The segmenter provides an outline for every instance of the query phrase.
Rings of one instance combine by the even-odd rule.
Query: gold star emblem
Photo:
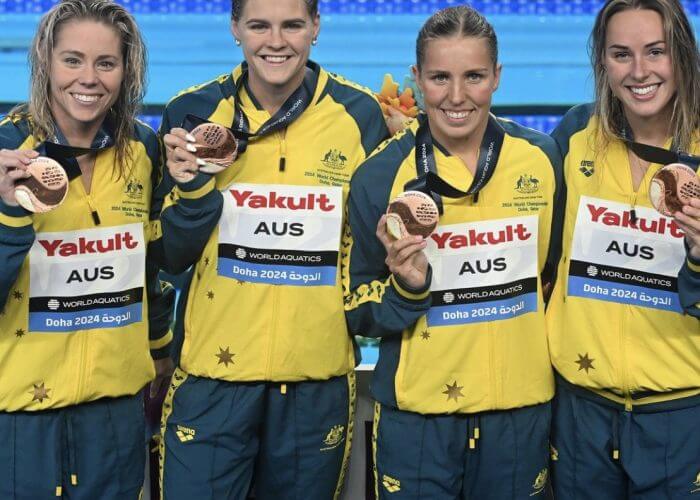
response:
[[[215,296],[214,292],[211,290],[209,290],[206,295],[209,300],[213,300]]]
[[[17,329],[15,333],[16,337],[20,338],[24,336],[25,335],[25,331],[22,329]]]
[[[39,384],[33,384],[33,390],[28,393],[33,396],[32,401],[38,401],[42,404],[44,399],[49,399],[50,397],[48,393],[52,390],[45,387],[44,381]]]
[[[228,346],[225,350],[220,347],[220,352],[216,356],[219,360],[217,364],[224,364],[227,368],[229,363],[234,364],[233,358],[236,354],[230,352]]]
[[[428,340],[431,336],[428,330],[424,330],[421,334],[421,338],[424,340]]]
[[[14,290],[12,294],[13,298],[17,300],[22,300],[24,295],[23,293],[18,290]]]
[[[464,397],[462,392],[463,386],[458,386],[456,380],[450,385],[446,384],[446,390],[441,393],[447,395],[447,401],[453,399],[457,402],[459,397]]]
[[[575,362],[580,365],[578,371],[585,370],[587,374],[590,369],[596,369],[593,365],[594,358],[589,358],[587,353],[584,355],[578,354],[579,359]]]

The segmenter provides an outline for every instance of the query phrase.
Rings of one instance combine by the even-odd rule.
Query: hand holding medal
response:
[[[235,160],[237,156],[238,146],[238,142],[230,129],[221,125],[214,123],[202,123],[194,128],[190,133],[195,139],[194,147],[196,148],[195,156],[205,163],[199,167],[199,171],[210,174],[216,174],[228,168]]]
[[[386,217],[387,233],[397,240],[413,235],[427,238],[432,234],[436,227],[439,219],[439,213],[437,205],[431,197],[421,191],[406,191],[391,201],[388,207]]]
[[[44,213],[55,209],[64,201],[68,191],[69,179],[63,167],[56,161],[33,150],[1,150],[0,155],[0,193],[4,201],[12,205],[17,204],[31,212]]]
[[[700,181],[693,169],[686,165],[679,163],[673,163],[663,167],[655,173],[651,181],[649,189],[649,197],[652,204],[661,214],[671,217],[677,212],[681,212],[684,204],[689,204],[691,199],[696,199],[700,198]]]
[[[31,161],[26,170],[30,177],[16,181],[14,193],[17,203],[28,211],[36,213],[44,213],[55,209],[62,204],[66,197],[68,192],[69,178],[64,169],[57,161],[47,157],[39,156]]]

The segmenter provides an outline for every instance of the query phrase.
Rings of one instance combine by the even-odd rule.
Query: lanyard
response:
[[[681,163],[690,167],[697,172],[700,165],[700,157],[683,152],[673,144],[669,150],[658,147],[636,142],[635,143],[631,129],[625,125],[622,130],[622,134],[625,144],[640,158],[651,163],[655,163],[663,165],[674,163]]]
[[[65,170],[69,180],[73,180],[81,175],[81,171],[75,158],[90,153],[97,153],[114,145],[114,141],[109,124],[105,121],[98,131],[89,148],[78,147],[70,146],[67,140],[61,131],[57,129],[51,141],[45,141],[38,145],[35,149],[40,155],[48,157],[58,162]]]
[[[424,116],[419,117],[419,127],[416,133],[415,144],[415,158],[417,178],[410,181],[404,186],[404,190],[415,190],[424,192],[433,198],[438,207],[439,213],[443,214],[443,205],[441,197],[458,198],[473,195],[475,202],[478,201],[478,194],[486,185],[492,177],[500,155],[505,135],[504,131],[494,116],[489,115],[487,126],[480,147],[475,176],[467,191],[462,191],[455,188],[438,176],[433,144],[428,119]]]
[[[268,120],[254,133],[250,132],[248,119],[240,106],[238,97],[241,89],[246,83],[249,76],[247,63],[242,63],[242,74],[236,82],[234,100],[235,111],[231,129],[239,140],[239,155],[246,150],[249,138],[262,137],[288,127],[294,121],[310,106],[316,89],[320,68],[316,63],[308,61],[302,83],[289,97],[275,114]]]

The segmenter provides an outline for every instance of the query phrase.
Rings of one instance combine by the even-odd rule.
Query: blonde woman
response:
[[[597,101],[571,110],[553,134],[563,154],[568,195],[563,222],[563,259],[548,311],[548,327],[553,364],[559,375],[553,422],[553,481],[556,498],[684,498],[699,490],[700,456],[700,308],[700,201],[695,198],[671,215],[663,215],[653,209],[647,194],[654,175],[662,168],[655,156],[684,162],[697,170],[697,160],[679,153],[699,154],[700,86],[698,50],[692,28],[678,0],[609,0],[598,14],[591,38]],[[653,156],[641,144],[658,148]]]
[[[154,132],[134,119],[144,91],[145,49],[135,21],[122,7],[108,0],[69,0],[58,3],[41,20],[30,52],[32,83],[29,102],[16,108],[0,124],[0,257],[4,265],[0,278],[0,430],[5,443],[0,451],[0,498],[138,499],[144,474],[144,420],[141,390],[158,372],[167,373],[170,335],[168,325],[170,293],[163,293],[157,278],[157,266],[147,259],[147,248],[156,224],[150,220],[151,189],[158,162],[158,144]],[[27,166],[40,155],[59,156],[70,178],[66,200],[53,211],[32,214],[17,204],[15,184],[28,176]]]

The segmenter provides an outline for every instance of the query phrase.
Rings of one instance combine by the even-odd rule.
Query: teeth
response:
[[[640,88],[630,87],[631,91],[636,95],[646,95],[652,92],[657,89],[659,85],[658,84],[654,84],[646,87]]]
[[[96,102],[99,98],[99,96],[93,95],[92,95],[73,94],[73,97],[78,100],[82,102],[89,103]]]
[[[287,60],[287,56],[264,56],[265,60],[272,63],[281,63]]]
[[[469,113],[467,112],[459,112],[449,111],[445,110],[445,113],[449,118],[454,119],[462,119],[467,117]]]

